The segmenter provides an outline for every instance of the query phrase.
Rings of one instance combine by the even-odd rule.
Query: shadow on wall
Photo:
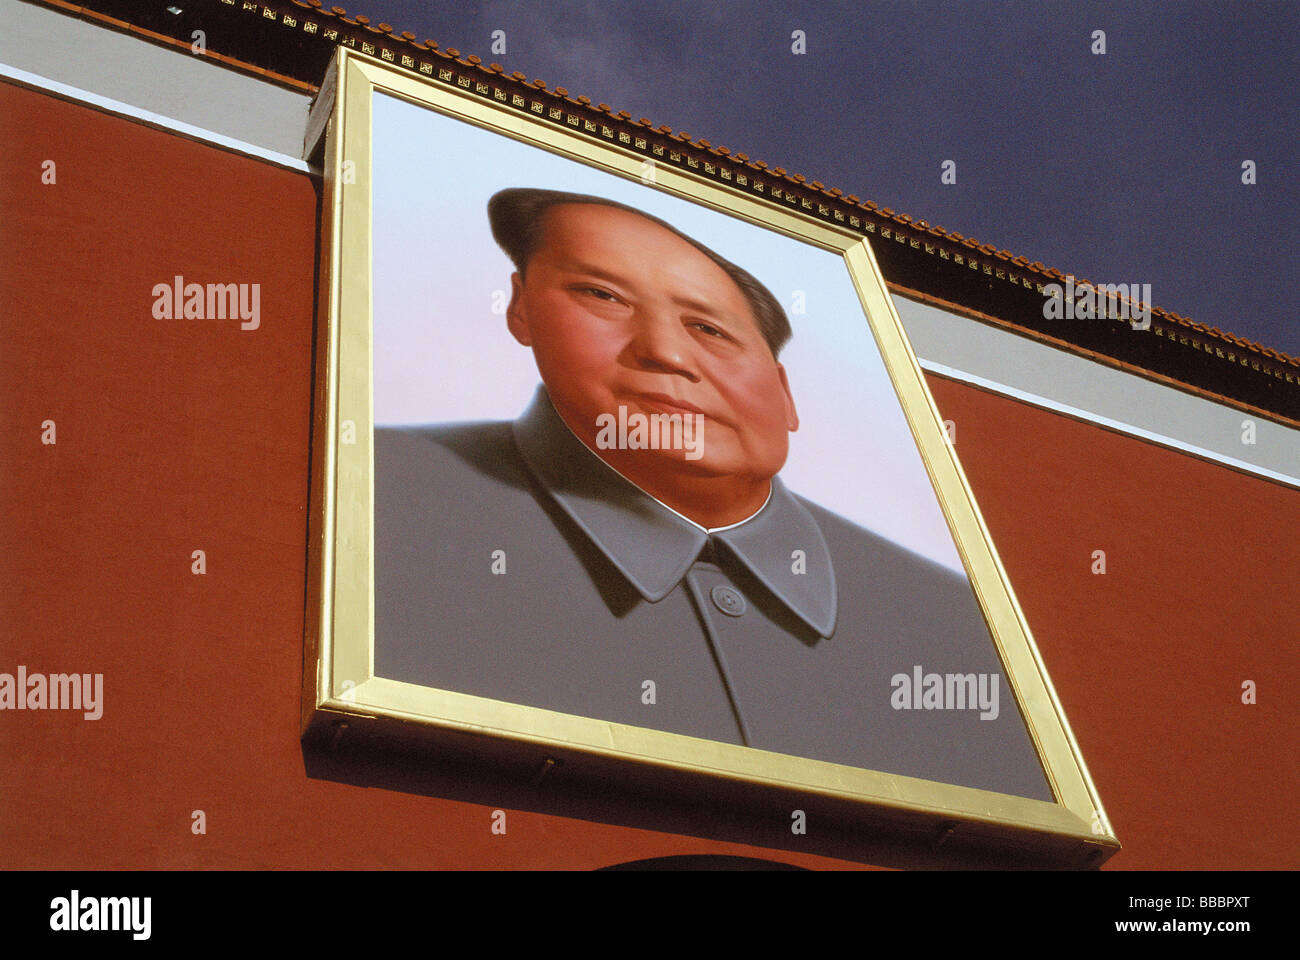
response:
[[[507,762],[399,742],[351,727],[344,736],[302,742],[303,769],[308,777],[355,786],[685,836],[900,869],[1059,869],[1079,866],[1045,860],[1043,856],[963,839],[945,824],[921,823],[912,825],[866,819],[860,808],[847,808],[810,795],[731,793],[726,783],[664,785],[665,771],[618,768],[611,774],[579,769],[580,764],[532,754],[527,748],[510,747]],[[596,864],[576,852],[571,863],[556,862],[556,868],[592,866],[621,870],[698,870],[803,869],[765,859],[715,855],[651,858],[619,864]],[[800,808],[813,828],[796,835],[791,828],[791,812]]]

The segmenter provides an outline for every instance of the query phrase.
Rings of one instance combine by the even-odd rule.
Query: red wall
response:
[[[701,813],[688,835],[550,814],[428,781],[364,786],[311,770],[297,737],[305,568],[316,192],[307,177],[0,82],[0,559],[0,671],[104,673],[104,718],[48,710],[0,713],[0,867],[596,867],[640,858],[695,853],[765,857],[812,867],[850,865],[821,855],[744,843]],[[1292,867],[1298,848],[1289,797],[1294,794],[1296,575],[1300,570],[1300,496],[1295,491],[955,383],[931,379],[944,416],[957,422],[957,446],[1124,848],[1109,868]],[[151,287],[178,274],[197,282],[261,283],[261,329],[241,332],[237,321],[153,319]],[[490,834],[490,811],[508,808],[508,835]],[[1106,549],[1109,573],[1091,575],[1091,550]],[[1240,682],[1258,683],[1258,705],[1240,704]],[[206,551],[207,574],[191,574],[191,551]],[[207,834],[191,834],[191,810],[207,814]],[[56,421],[57,444],[40,443],[44,420]],[[42,161],[55,160],[56,184],[41,184]]]
[[[1300,849],[1295,820],[1297,699],[1297,583],[1300,576],[1300,491],[940,378],[929,383],[945,418],[956,421],[957,450],[1110,818],[1125,848],[1108,863],[1108,868],[1294,868]],[[1107,574],[1092,574],[1092,551],[1105,550]],[[1256,705],[1241,703],[1244,680],[1256,682]]]

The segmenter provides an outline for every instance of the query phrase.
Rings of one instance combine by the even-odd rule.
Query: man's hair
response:
[[[725,271],[745,297],[761,333],[775,358],[791,337],[791,328],[783,308],[767,288],[752,275],[663,220],[628,205],[596,196],[533,188],[512,188],[497,192],[488,201],[488,213],[493,237],[510,259],[521,276],[525,276],[526,264],[541,244],[545,215],[552,207],[564,204],[594,204],[610,207],[634,214],[661,226],[689,243]]]

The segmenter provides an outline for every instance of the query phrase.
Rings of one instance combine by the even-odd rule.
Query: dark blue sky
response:
[[[354,0],[346,9],[506,67],[730,148],[1095,282],[1151,284],[1154,304],[1295,355],[1300,355],[1300,317],[1289,289],[1300,277],[1300,164],[1296,153],[1300,118],[1300,2],[963,2],[924,0],[817,2],[637,2],[554,0],[436,3],[425,0]],[[941,162],[956,160],[957,184],[940,184]],[[1106,55],[1091,54],[1092,31],[1106,31]],[[1256,185],[1241,184],[1243,160],[1257,164]],[[805,31],[807,54],[791,53],[791,33]],[[506,53],[491,53],[492,31],[506,31]]]

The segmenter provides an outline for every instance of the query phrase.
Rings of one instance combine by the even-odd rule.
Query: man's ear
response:
[[[799,420],[792,393],[788,381],[786,369],[778,362],[777,369],[780,381],[785,395],[787,416],[787,429],[791,432],[797,431],[799,427]]]
[[[523,281],[519,272],[514,272],[511,277],[511,300],[506,312],[508,329],[517,341],[522,345],[531,347],[531,337],[523,304]]]

